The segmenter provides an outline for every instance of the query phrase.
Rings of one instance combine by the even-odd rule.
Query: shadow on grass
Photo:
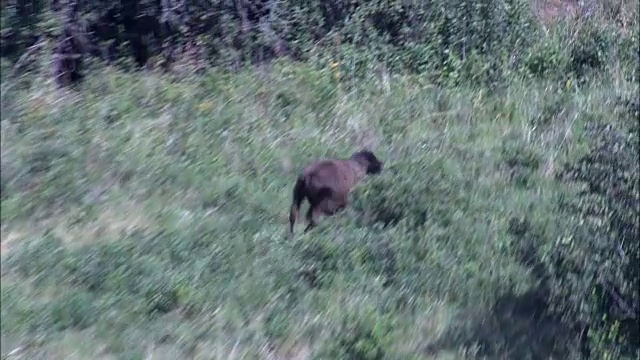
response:
[[[572,327],[561,321],[560,317],[550,311],[548,289],[543,285],[548,277],[544,264],[540,261],[534,244],[542,242],[541,236],[526,218],[510,218],[507,232],[516,239],[516,248],[520,263],[531,270],[533,277],[542,280],[541,284],[520,295],[508,294],[499,297],[485,315],[473,309],[463,313],[442,336],[439,340],[427,346],[427,353],[435,353],[445,350],[464,348],[475,348],[477,357],[493,359],[523,359],[536,360],[578,358],[578,351],[584,357],[589,351],[580,340],[581,329]]]
[[[481,314],[471,311],[463,315],[436,341],[425,348],[426,353],[433,355],[446,350],[455,350],[461,348],[475,348],[477,357],[493,359],[501,358],[508,359],[516,359],[545,360],[551,358],[572,358],[576,343],[576,332],[555,318],[546,314],[547,306],[544,293],[538,289],[521,295],[507,295],[498,299],[488,314]]]

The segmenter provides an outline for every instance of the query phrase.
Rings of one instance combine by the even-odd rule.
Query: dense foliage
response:
[[[493,84],[512,72],[535,76],[552,75],[564,80],[570,74],[580,77],[590,69],[600,69],[614,51],[620,48],[626,61],[637,60],[637,33],[620,37],[605,26],[594,26],[590,19],[596,12],[619,22],[630,29],[638,17],[631,0],[617,4],[592,4],[578,11],[585,12],[586,26],[580,23],[549,41],[540,41],[545,31],[535,19],[528,0],[447,1],[433,0],[418,1],[386,0],[364,2],[354,1],[284,1],[242,0],[203,2],[166,0],[162,1],[55,1],[34,0],[22,2],[3,2],[2,25],[3,57],[21,55],[25,49],[46,39],[56,42],[56,59],[70,63],[54,65],[69,70],[82,72],[82,59],[90,56],[113,62],[119,59],[132,59],[139,65],[152,64],[169,66],[174,63],[188,61],[201,68],[215,64],[236,69],[248,63],[263,63],[282,56],[304,61],[339,64],[341,72],[349,76],[364,76],[379,69],[427,74],[435,81],[481,81]]]
[[[640,347],[640,287],[640,172],[640,134],[638,130],[638,111],[636,102],[621,114],[622,124],[604,124],[593,121],[588,132],[594,143],[589,153],[573,164],[569,164],[563,172],[563,177],[580,185],[576,197],[565,199],[560,203],[562,214],[571,220],[566,233],[547,255],[551,277],[552,298],[558,312],[571,321],[600,330],[605,334],[589,334],[593,343],[615,341],[623,345],[623,351]],[[607,357],[601,353],[596,357]]]

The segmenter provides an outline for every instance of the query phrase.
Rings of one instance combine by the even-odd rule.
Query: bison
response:
[[[378,174],[382,171],[383,163],[370,150],[362,150],[354,153],[349,159],[328,159],[318,160],[306,167],[298,177],[293,190],[293,203],[290,210],[289,220],[290,226],[290,233],[293,234],[296,220],[299,214],[300,206],[306,197],[310,205],[306,215],[307,225],[304,231],[306,233],[315,226],[317,217],[321,215],[332,216],[345,208],[348,202],[348,196],[351,190],[368,174]]]

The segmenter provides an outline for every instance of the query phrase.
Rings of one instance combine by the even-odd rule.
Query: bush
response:
[[[640,236],[640,226],[638,219],[640,204],[640,186],[637,180],[640,176],[640,166],[637,159],[639,134],[637,128],[631,131],[625,125],[591,124],[588,134],[594,140],[590,152],[574,164],[567,165],[560,175],[564,180],[576,184],[578,197],[565,198],[561,205],[562,212],[571,222],[562,238],[550,249],[542,255],[549,270],[551,297],[556,312],[572,325],[587,330],[594,357],[612,356],[619,352],[630,354],[640,351],[638,340],[637,324],[640,318],[640,257],[640,246],[637,240]]]
[[[342,320],[341,328],[334,336],[331,343],[326,346],[325,350],[318,356],[323,359],[336,359],[369,360],[378,360],[386,358],[384,349],[386,345],[385,337],[389,329],[388,322],[383,315],[379,314],[374,311],[365,311],[358,316],[350,316]]]
[[[357,190],[354,195],[354,208],[360,215],[360,222],[364,225],[376,226],[377,223],[383,227],[394,226],[402,223],[410,229],[416,230],[426,223],[427,219],[438,219],[441,226],[447,227],[450,223],[453,209],[463,207],[466,202],[461,187],[463,181],[456,172],[455,165],[442,158],[435,161],[430,161],[425,157],[420,157],[410,162],[398,162],[385,171],[389,174],[370,180],[364,190]]]
[[[96,307],[94,298],[88,292],[73,290],[68,293],[58,298],[51,306],[50,315],[53,326],[56,330],[63,330],[69,328],[74,328],[77,330],[82,330],[94,324],[97,319],[100,316]]]
[[[398,0],[385,0],[363,3],[358,2],[344,3],[339,1],[269,4],[260,0],[246,0],[236,6],[220,1],[205,5],[195,2],[178,3],[172,0],[163,2],[109,3],[102,1],[83,3],[71,9],[59,9],[58,3],[46,1],[33,8],[14,3],[7,6],[14,11],[3,12],[4,29],[3,54],[14,57],[20,54],[42,34],[53,39],[65,29],[70,29],[67,19],[75,19],[73,41],[84,37],[87,47],[85,55],[92,54],[106,61],[129,58],[141,66],[149,61],[169,67],[172,63],[187,62],[202,70],[206,64],[237,69],[248,63],[262,63],[284,56],[316,63],[323,66],[329,62],[339,62],[339,70],[347,77],[366,77],[381,64],[394,72],[434,73],[434,80],[452,82],[496,80],[500,73],[518,63],[522,53],[537,43],[534,39],[539,30],[530,13],[528,2],[520,0],[487,0],[479,2],[430,0],[425,2],[409,3]],[[32,15],[41,16],[42,21],[31,23]],[[74,51],[66,49],[63,55],[73,55]],[[50,19],[60,19],[57,24]]]
[[[569,60],[566,71],[573,74],[578,78],[583,78],[588,71],[598,70],[602,68],[608,59],[609,50],[613,42],[603,28],[597,26],[592,22],[586,22],[584,26],[580,27],[577,32],[569,50]]]

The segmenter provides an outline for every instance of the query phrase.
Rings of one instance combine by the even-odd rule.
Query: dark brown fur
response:
[[[304,231],[305,233],[315,226],[315,219],[321,215],[331,216],[341,211],[347,206],[349,193],[367,174],[378,174],[382,171],[383,163],[371,151],[363,150],[355,153],[348,159],[329,159],[319,160],[306,167],[298,178],[293,190],[293,203],[290,210],[289,220],[290,224],[290,232],[293,233],[294,227],[302,203],[306,197],[310,205],[306,215],[307,225]]]

